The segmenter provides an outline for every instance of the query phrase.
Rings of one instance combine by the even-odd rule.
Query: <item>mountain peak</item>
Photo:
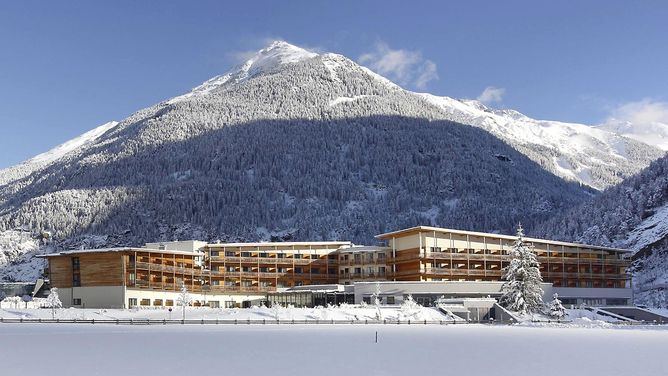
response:
[[[199,86],[194,88],[190,93],[174,98],[170,102],[176,101],[194,96],[205,95],[220,87],[229,83],[238,83],[260,74],[271,71],[281,66],[306,60],[316,57],[318,54],[281,40],[275,40],[266,47],[258,51],[249,59],[222,75],[216,76],[206,81]]]

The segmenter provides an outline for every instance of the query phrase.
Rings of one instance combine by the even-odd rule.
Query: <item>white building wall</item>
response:
[[[137,301],[138,306],[143,299],[149,299],[151,307],[159,306],[160,307],[166,307],[166,300],[172,300],[175,306],[177,306],[177,300],[181,292],[127,289],[125,295],[124,308],[129,308],[129,299],[133,298],[138,300]],[[246,301],[256,302],[260,300],[264,300],[267,296],[263,295],[244,295],[222,294],[203,294],[190,292],[189,294],[194,301],[197,301],[201,304],[212,302],[218,302],[220,308],[225,307],[225,302],[233,302],[236,304],[241,304]],[[156,300],[162,300],[162,305],[157,305],[154,304]]]
[[[95,287],[82,287],[58,288],[58,294],[64,308],[74,307],[83,308],[123,308],[123,302],[124,286],[97,286]],[[74,299],[81,299],[81,305],[74,305]]]

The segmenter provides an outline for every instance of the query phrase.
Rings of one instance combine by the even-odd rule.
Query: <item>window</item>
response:
[[[252,285],[252,281],[248,280],[243,280],[242,282],[242,286],[245,287],[251,287]]]
[[[370,304],[371,302],[371,297],[363,297],[363,302],[367,304]]]
[[[300,274],[303,273],[303,269],[300,267],[295,267],[294,271],[296,274]]]
[[[235,301],[226,301],[224,302],[225,308],[232,308],[236,307],[236,305]]]
[[[128,306],[129,308],[138,306],[137,305],[137,298],[129,298],[128,301]]]
[[[316,268],[315,269],[311,269],[311,273],[314,274],[320,274],[320,269]]]
[[[294,254],[294,258],[297,259],[301,259],[302,257],[302,255],[300,254]]]
[[[441,247],[430,247],[430,251],[433,252],[441,252]]]
[[[213,265],[212,267],[211,265],[211,270],[214,271],[219,271],[219,266],[217,265]]]
[[[264,252],[263,252],[259,254],[259,257],[263,257],[264,258],[268,257],[268,254]]]
[[[225,256],[228,257],[233,257],[235,256],[235,252],[233,251],[225,251]]]
[[[226,271],[229,272],[233,272],[235,271],[235,267],[233,266],[226,266]]]
[[[386,297],[386,302],[388,305],[392,305],[395,304],[395,297],[393,296],[390,296]]]
[[[145,306],[150,306],[150,299],[142,299],[140,303],[140,305]]]
[[[166,300],[165,302],[165,306],[172,307],[170,306],[174,306],[174,301],[172,300]]]
[[[82,304],[82,302],[80,298],[73,298],[72,300],[72,304],[78,306]]]
[[[386,258],[386,257],[385,253],[378,253],[377,256],[378,260],[385,260]]]
[[[243,266],[242,269],[243,272],[251,272],[251,267],[247,266]]]
[[[162,299],[154,299],[153,305],[156,306],[162,306],[163,304],[163,303]]]
[[[260,267],[260,272],[261,272],[265,273],[269,271],[269,268],[267,267]]]
[[[78,272],[72,275],[72,283],[74,287],[78,287],[81,286],[80,275]]]
[[[80,267],[80,261],[79,257],[73,257],[72,260],[72,266],[73,270],[78,270]]]
[[[218,280],[212,280],[211,282],[213,286],[218,286],[220,285],[220,281]]]
[[[209,307],[212,308],[219,308],[220,306],[220,305],[219,301],[209,301],[208,304]]]
[[[135,255],[129,255],[129,262],[131,263],[135,263],[136,257],[135,259]]]
[[[241,257],[251,257],[251,252],[241,252]]]
[[[235,281],[230,280],[226,280],[225,282],[225,286],[230,287],[234,287],[236,285]]]
[[[136,276],[134,272],[130,272],[129,275],[129,284],[134,285],[136,282]]]
[[[212,250],[211,252],[210,250],[210,256],[217,257],[215,256],[219,256],[219,251],[215,250],[217,251]]]

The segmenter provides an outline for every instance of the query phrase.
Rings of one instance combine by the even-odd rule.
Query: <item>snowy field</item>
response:
[[[668,371],[668,359],[665,355],[668,331],[661,327],[653,329],[599,329],[472,325],[427,326],[423,325],[296,325],[218,326],[212,325],[138,326],[74,324],[0,324],[0,375],[21,376],[44,374],[61,375],[183,375],[207,374],[230,375],[429,375],[559,375],[665,375]],[[379,338],[375,344],[376,330]]]

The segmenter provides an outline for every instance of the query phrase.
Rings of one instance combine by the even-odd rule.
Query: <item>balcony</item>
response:
[[[126,263],[126,270],[130,270],[137,269],[142,270],[159,271],[165,273],[177,274],[190,275],[195,275],[199,276],[202,275],[202,270],[197,268],[182,267],[176,266],[157,264],[142,262],[138,262],[134,263]]]

